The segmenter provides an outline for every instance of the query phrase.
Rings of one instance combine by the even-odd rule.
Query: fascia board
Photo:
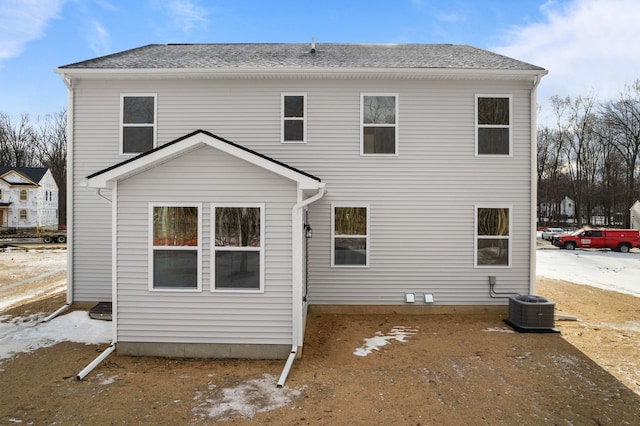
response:
[[[321,182],[303,175],[291,169],[282,166],[266,159],[204,134],[196,134],[179,142],[150,153],[109,170],[87,179],[87,186],[98,188],[112,188],[114,182],[127,178],[160,165],[180,156],[204,146],[208,146],[264,169],[272,172],[297,183],[300,189],[318,189]]]
[[[58,68],[53,71],[65,77],[89,79],[130,79],[153,78],[282,78],[385,78],[408,79],[513,79],[534,79],[548,74],[548,70],[470,69],[426,68],[280,68],[275,69],[263,68],[235,68],[231,69],[221,68],[124,68],[120,69],[74,68]]]

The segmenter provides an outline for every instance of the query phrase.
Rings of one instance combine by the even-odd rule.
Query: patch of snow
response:
[[[397,326],[392,328],[388,334],[384,335],[378,331],[374,337],[364,339],[365,345],[354,350],[353,354],[355,355],[365,357],[375,350],[379,352],[379,348],[388,344],[392,341],[406,342],[407,336],[416,334],[418,329],[407,328],[403,326]]]
[[[633,252],[629,253],[620,253],[608,251],[582,250],[537,250],[536,255],[536,272],[537,276],[567,281],[578,284],[588,285],[602,289],[615,291],[635,296],[640,297],[640,253]]]
[[[516,332],[512,329],[504,327],[494,327],[490,328],[487,328],[482,331],[488,332],[492,332],[509,333],[514,333]]]
[[[10,358],[19,353],[30,352],[37,349],[51,346],[64,341],[68,341],[89,344],[110,343],[112,334],[112,322],[91,319],[86,311],[75,311],[68,314],[59,316],[46,323],[40,323],[44,316],[40,314],[24,317],[9,318],[5,316],[0,318],[0,360]]]
[[[301,393],[301,389],[277,388],[277,377],[266,373],[261,379],[249,380],[234,387],[221,389],[222,395],[218,397],[206,397],[205,401],[195,407],[192,412],[200,418],[205,418],[222,421],[240,417],[252,419],[256,413],[265,412],[286,406]],[[201,392],[197,392],[195,399],[199,400],[205,395]]]

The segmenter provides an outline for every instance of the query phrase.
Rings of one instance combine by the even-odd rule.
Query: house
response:
[[[637,200],[632,206],[630,209],[630,224],[632,229],[636,229],[640,230],[640,200]]]
[[[57,229],[58,223],[58,187],[49,169],[45,168],[11,167],[0,166],[0,229],[15,230]]]
[[[285,358],[302,346],[308,307],[329,312],[429,312],[465,308],[506,310],[507,299],[490,292],[490,281],[498,292],[533,294],[535,273],[535,192],[536,88],[546,69],[470,46],[456,45],[311,44],[199,44],[151,45],[56,68],[68,88],[69,146],[69,303],[113,302],[114,340],[120,353],[136,355]]]

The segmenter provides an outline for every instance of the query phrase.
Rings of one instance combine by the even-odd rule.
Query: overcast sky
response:
[[[467,44],[501,53],[545,68],[550,71],[539,86],[539,102],[542,107],[541,119],[549,112],[549,98],[553,95],[574,96],[594,94],[600,102],[614,98],[629,84],[640,78],[640,0],[371,0],[367,1],[239,0],[0,0],[0,111],[16,117],[23,112],[35,116],[58,112],[66,107],[66,88],[52,69],[59,66],[152,43],[304,42],[314,37],[316,42],[357,43],[442,43]]]

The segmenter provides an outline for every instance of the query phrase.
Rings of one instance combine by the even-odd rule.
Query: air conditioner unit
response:
[[[520,331],[536,331],[540,332],[549,331],[555,331],[554,328],[555,303],[550,301],[543,297],[531,295],[517,295],[509,298],[509,310],[508,323]]]

